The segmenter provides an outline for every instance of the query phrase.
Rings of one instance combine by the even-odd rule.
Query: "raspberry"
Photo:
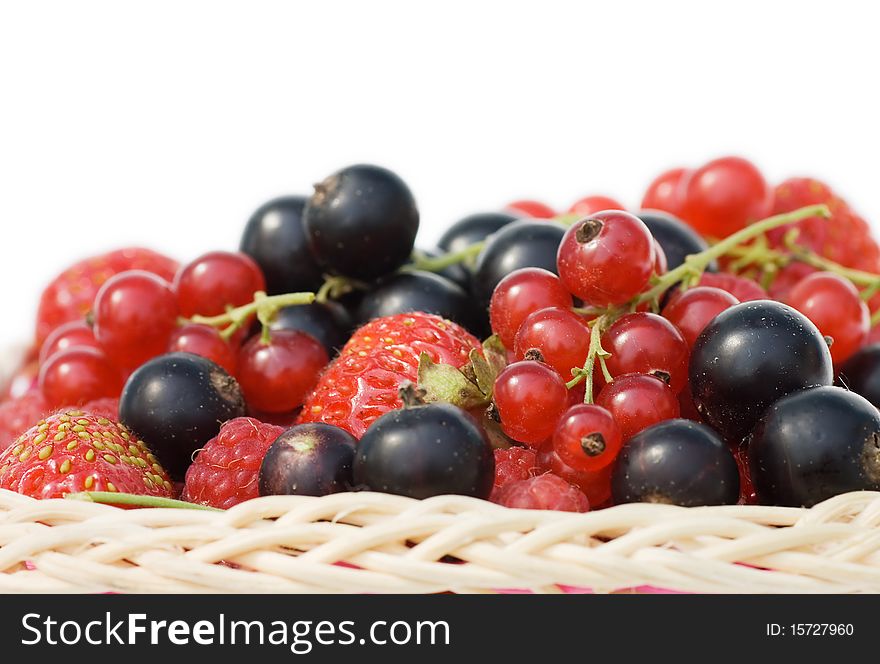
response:
[[[38,389],[32,389],[22,395],[0,404],[0,450],[4,450],[15,441],[17,437],[27,430],[31,425],[45,417],[51,410],[48,403]]]
[[[748,278],[726,273],[711,273],[707,272],[702,274],[699,283],[700,286],[708,286],[718,288],[727,292],[733,295],[741,302],[766,299],[768,298],[767,292],[756,282]]]
[[[217,436],[209,441],[199,453],[187,471],[183,499],[190,502],[225,509],[259,496],[258,478],[260,467],[267,450],[284,429],[249,417],[231,419],[222,425]]]
[[[78,408],[88,414],[113,420],[118,419],[119,402],[118,398],[105,397],[105,398],[96,399],[88,402]]]
[[[15,441],[0,457],[0,487],[39,499],[60,498],[67,494],[83,491],[100,491],[121,492],[171,498],[173,488],[166,473],[146,446],[124,426],[112,420],[76,410],[55,414],[37,423]]]
[[[589,502],[584,493],[558,476],[549,473],[521,480],[515,480],[505,485],[498,493],[495,502],[506,507],[525,509],[537,509],[576,512],[587,512],[590,508]]]
[[[510,482],[527,479],[533,476],[537,469],[536,452],[528,448],[515,446],[505,449],[494,449],[495,463],[495,475],[493,491],[490,500],[497,498],[498,492]]]

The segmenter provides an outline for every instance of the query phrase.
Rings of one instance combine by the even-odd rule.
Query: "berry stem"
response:
[[[471,260],[477,256],[482,250],[486,244],[485,240],[471,244],[459,251],[447,253],[433,258],[422,255],[416,255],[412,263],[401,269],[405,271],[411,271],[416,270],[432,272],[439,272],[450,266]]]
[[[601,345],[601,335],[619,315],[619,309],[601,316],[590,323],[591,327],[590,341],[587,358],[583,367],[578,369],[573,369],[574,376],[565,386],[570,389],[586,379],[584,403],[593,404],[593,378],[596,361],[597,356],[606,382],[612,382],[613,378],[607,368],[604,358],[611,355]]]
[[[166,508],[189,509],[208,511],[223,511],[213,507],[162,497],[123,493],[95,491],[90,492],[86,491],[66,495],[66,499],[85,501],[106,504],[140,507],[153,507]]]
[[[308,304],[314,302],[316,298],[315,294],[310,292],[291,293],[269,296],[263,291],[259,291],[254,294],[254,300],[250,303],[231,309],[223,314],[212,316],[205,316],[195,315],[190,318],[189,322],[216,327],[224,327],[220,335],[227,340],[255,314],[264,325],[271,321],[280,309],[290,306]]]

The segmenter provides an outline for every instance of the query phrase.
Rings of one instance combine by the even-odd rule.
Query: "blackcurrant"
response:
[[[281,434],[269,448],[262,462],[259,475],[259,495],[295,495],[319,496],[351,490],[352,484],[352,466],[357,440],[343,429],[323,423],[298,424]]]
[[[749,463],[752,477],[759,501],[763,504],[808,507],[842,493],[861,490],[880,490],[880,411],[863,397],[840,388],[827,386],[804,390],[787,396],[774,403],[757,425],[749,440]]]
[[[419,215],[414,198],[406,184],[393,172],[377,166],[361,164],[342,169],[315,186],[315,191],[306,204],[303,217],[304,226],[313,253],[323,265],[333,272],[356,279],[371,280],[394,271],[410,258],[419,225]]]
[[[710,427],[685,419],[671,419],[649,427],[636,434],[625,443],[616,460],[611,479],[612,496],[615,503],[649,502],[691,506],[735,504],[739,497],[739,472],[734,456],[723,440]]]
[[[880,408],[880,343],[875,343],[862,348],[850,357],[842,366],[837,377],[837,384],[862,396],[872,403],[876,407]]]
[[[487,239],[485,247],[478,257],[474,272],[473,293],[481,304],[487,306],[498,283],[508,274],[517,269],[528,267],[539,267],[557,274],[557,253],[566,228],[560,224],[549,221],[520,220],[506,225]]]
[[[667,261],[667,269],[671,270],[683,263],[686,256],[702,252],[708,248],[706,241],[687,224],[671,214],[656,210],[644,210],[637,213],[638,217],[644,222],[665,253]],[[714,273],[719,268],[714,260],[706,270]]]
[[[369,427],[357,447],[354,464],[354,480],[356,485],[376,491],[407,496],[420,499],[443,494],[456,494],[487,498],[492,489],[494,478],[494,456],[483,429],[464,411],[446,402],[426,405],[416,405],[389,412],[378,419]]]
[[[488,212],[472,214],[455,223],[446,230],[438,241],[438,247],[446,252],[457,252],[465,249],[469,246],[484,239],[520,217],[505,212]]]
[[[309,248],[302,221],[306,198],[298,196],[289,196],[267,202],[252,215],[245,228],[240,244],[240,251],[250,256],[260,267],[266,279],[267,291],[270,295],[293,292],[315,291],[323,282],[321,271]]]
[[[245,402],[238,382],[214,362],[196,355],[178,352],[159,356],[148,361],[136,370],[128,379],[121,394],[119,408],[120,420],[133,431],[147,444],[173,478],[181,482],[192,460],[193,454],[218,433],[222,422],[245,415]]]
[[[714,318],[698,336],[692,350],[689,369],[690,385],[695,405],[704,419],[730,442],[737,442],[748,434],[770,405],[783,396],[804,388],[831,384],[833,377],[832,362],[827,342],[809,319],[787,305],[767,300],[758,300],[734,305]]]
[[[331,358],[347,342],[352,324],[351,317],[343,306],[333,301],[322,303],[317,302],[306,305],[297,305],[283,308],[279,310],[270,325],[271,330],[291,329],[305,332],[319,341],[325,348]],[[258,322],[255,327],[260,327]]]

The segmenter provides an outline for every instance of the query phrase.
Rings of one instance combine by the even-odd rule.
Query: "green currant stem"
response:
[[[250,303],[231,309],[224,313],[216,316],[201,316],[197,315],[190,318],[190,322],[223,328],[221,335],[224,339],[228,339],[239,329],[255,314],[264,325],[274,317],[280,309],[290,306],[308,304],[315,302],[315,294],[310,292],[293,293],[269,296],[264,291],[258,291],[254,296],[254,300]]]
[[[402,268],[405,271],[411,271],[416,270],[432,272],[439,272],[450,266],[469,261],[477,256],[482,250],[486,244],[485,240],[470,245],[459,251],[447,253],[433,258],[422,255],[415,256],[413,262]]]
[[[361,282],[347,277],[335,275],[325,276],[325,280],[315,296],[315,301],[321,303],[325,303],[329,300],[338,298],[356,289],[366,290],[368,286]]]
[[[152,496],[112,492],[92,491],[94,492],[80,492],[66,495],[66,499],[79,500],[104,504],[123,505],[141,507],[149,507],[187,509],[207,511],[223,511],[213,507],[191,503],[184,501]]]
[[[613,322],[619,314],[619,311],[604,314],[592,322],[589,348],[587,357],[583,368],[573,370],[574,377],[565,385],[570,389],[586,379],[584,403],[589,404],[593,403],[593,377],[595,369],[596,359],[598,358],[605,380],[610,383],[613,379],[605,364],[605,358],[611,355],[601,346],[601,337],[606,328]]]

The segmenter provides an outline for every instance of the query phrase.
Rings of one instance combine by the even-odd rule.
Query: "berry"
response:
[[[826,386],[805,390],[786,396],[772,405],[756,426],[749,444],[750,467],[757,495],[762,504],[809,507],[841,493],[864,490],[880,490],[880,411],[860,395],[839,388]]]
[[[218,434],[204,445],[187,471],[183,499],[193,503],[224,509],[259,496],[258,477],[263,459],[271,445],[285,431],[280,427],[264,423],[252,418],[242,417],[227,421],[220,428]]]
[[[259,495],[300,495],[319,496],[352,490],[352,467],[357,440],[347,432],[337,427],[320,423],[297,425],[282,433],[270,447],[264,458],[260,469],[259,482]]]
[[[386,413],[371,425],[358,444],[353,465],[354,482],[371,490],[407,496],[420,499],[436,495],[455,494],[486,498],[490,495],[494,476],[494,455],[484,432],[466,412],[450,404],[434,403],[427,405],[415,405]]]
[[[167,352],[184,352],[194,354],[209,359],[223,368],[231,375],[235,375],[237,367],[237,361],[236,352],[229,343],[222,337],[217,329],[210,326],[198,324],[186,324],[174,331],[167,347]]]
[[[532,200],[519,200],[510,203],[504,207],[506,211],[533,219],[551,219],[556,216],[556,212],[549,206],[541,202]]]
[[[119,402],[119,398],[106,397],[92,400],[85,403],[81,406],[77,408],[88,414],[100,417],[104,417],[111,420],[118,420]],[[71,410],[71,408],[65,408],[61,410]]]
[[[394,271],[409,259],[419,225],[419,215],[414,198],[406,184],[395,174],[381,167],[369,165],[356,165],[342,169],[315,186],[315,192],[308,200],[303,215],[303,223],[312,252],[319,262],[334,272],[357,279],[371,280]]]
[[[438,241],[437,246],[445,252],[453,253],[461,251],[473,244],[484,240],[490,235],[519,218],[514,215],[501,212],[489,212],[472,214],[456,222],[445,231]]]
[[[687,381],[688,351],[687,342],[675,326],[663,317],[650,313],[638,312],[623,316],[613,323],[602,337],[602,344],[605,350],[612,355],[606,359],[606,364],[612,376],[621,376],[625,374],[659,372],[668,376],[670,386],[676,394],[682,390]]]
[[[737,157],[724,157],[710,162],[691,173],[680,185],[682,198],[681,217],[704,236],[723,238],[754,222],[770,216],[773,203],[772,191],[757,168],[747,160]]]
[[[20,435],[36,422],[45,417],[52,409],[39,389],[31,389],[23,394],[0,403],[0,451],[5,450]]]
[[[305,402],[300,418],[301,422],[322,422],[343,428],[357,438],[361,437],[369,425],[380,416],[402,405],[397,391],[404,381],[417,382],[420,353],[426,352],[434,362],[460,367],[468,362],[470,350],[479,348],[479,341],[460,326],[434,315],[414,313],[377,319],[359,329],[323,373],[315,389]]]
[[[506,275],[496,287],[491,297],[489,311],[492,331],[499,336],[503,344],[509,349],[514,347],[514,338],[524,321],[532,312],[550,307],[569,310],[573,304],[571,296],[557,276],[551,272],[540,268],[523,268]]]
[[[670,321],[681,333],[690,348],[694,345],[697,338],[707,324],[723,311],[740,302],[737,298],[726,291],[717,288],[700,286],[673,296],[663,310],[663,317]]]
[[[739,473],[733,454],[721,438],[707,426],[686,419],[674,419],[654,425],[638,433],[622,447],[612,474],[612,493],[615,504],[638,502],[664,503],[689,507],[694,506],[735,504],[739,497]]]
[[[624,442],[645,428],[666,420],[678,418],[680,414],[679,402],[674,391],[661,379],[653,375],[639,374],[627,374],[616,378],[613,382],[602,388],[595,403],[609,412],[618,426]]]
[[[709,244],[690,227],[678,218],[671,215],[653,210],[640,211],[637,216],[641,219],[662,249],[666,259],[668,269],[673,269],[682,264],[687,256],[699,253],[707,249]],[[712,271],[717,271],[717,265],[713,260],[708,269]]]
[[[63,324],[54,329],[46,338],[40,348],[39,357],[39,363],[44,364],[51,356],[60,351],[75,347],[85,347],[100,348],[92,329],[85,321],[75,320]]]
[[[175,277],[173,284],[180,315],[187,317],[195,315],[212,316],[224,313],[228,307],[236,307],[252,302],[256,291],[265,291],[266,287],[265,279],[257,263],[246,254],[220,251],[215,251],[203,255],[186,265],[182,266]]]
[[[837,380],[837,384],[862,396],[880,409],[880,343],[874,343],[865,346],[852,355],[841,367]]]
[[[587,512],[590,508],[590,502],[581,490],[559,477],[548,473],[527,479],[512,481],[500,489],[494,502],[509,508],[520,509],[528,509],[551,510],[573,512]]]
[[[559,247],[557,261],[560,278],[570,292],[590,304],[597,306],[619,305],[633,298],[645,288],[652,273],[655,263],[654,242],[649,230],[640,219],[624,211],[607,211],[597,213],[586,219],[576,223],[568,229]]]
[[[607,503],[611,496],[610,479],[614,464],[610,464],[597,471],[588,472],[578,471],[565,464],[558,456],[551,441],[547,441],[538,451],[537,462],[539,471],[551,473],[578,487],[587,497],[592,506],[597,507]]]
[[[623,442],[621,430],[610,412],[601,406],[588,404],[581,404],[569,408],[562,416],[554,431],[552,441],[555,451],[564,462],[572,468],[579,471],[597,471],[613,462]]]
[[[680,185],[682,181],[689,177],[691,171],[684,168],[674,168],[662,173],[650,183],[643,197],[641,204],[641,209],[664,211],[675,215],[679,214],[682,202]]]
[[[551,436],[558,420],[562,415],[567,405],[568,395],[566,386],[559,374],[547,365],[537,361],[524,361],[511,364],[500,372],[494,383],[494,402],[504,433],[517,441],[535,447]]]
[[[114,251],[78,262],[57,276],[47,287],[41,295],[37,317],[37,343],[41,344],[52,330],[64,323],[75,320],[82,320],[91,309],[100,287],[111,277],[121,272],[136,269],[151,272],[166,280],[172,279],[179,265],[171,259],[150,250],[138,248],[129,248]]]
[[[79,406],[88,401],[104,397],[117,397],[122,389],[123,376],[102,351],[95,348],[83,347],[73,347],[54,354],[40,369],[39,386],[50,406],[56,408],[63,406]]]
[[[290,306],[280,309],[276,314],[269,326],[271,331],[282,330],[297,330],[307,333],[319,341],[323,345],[329,356],[333,356],[347,342],[352,323],[349,315],[345,308],[336,302],[329,301],[325,303],[315,302],[311,304]]]
[[[494,449],[495,467],[495,472],[493,492],[493,500],[499,490],[510,482],[529,478],[537,473],[536,451],[526,447],[513,446],[508,449]]]
[[[255,211],[247,223],[240,242],[240,251],[248,255],[256,262],[265,278],[268,295],[295,292],[314,292],[323,284],[322,272],[311,252],[303,225],[303,213],[307,198],[299,196],[288,196],[269,201]]]
[[[870,327],[870,311],[851,282],[838,275],[827,272],[816,272],[799,281],[789,292],[786,298],[787,303],[802,313],[814,323],[823,335],[832,339],[830,349],[832,360],[837,364],[844,362],[865,343]]]
[[[373,319],[418,311],[438,315],[456,322],[472,332],[478,332],[478,311],[473,301],[464,290],[444,277],[426,271],[414,271],[395,274],[381,280],[363,297],[358,308],[356,318],[360,323],[365,323]]]
[[[148,448],[125,427],[109,419],[77,411],[69,411],[52,415],[32,427],[0,456],[0,487],[39,499],[61,498],[68,494],[84,491],[111,491],[163,497],[172,497],[172,486],[167,475]]]
[[[653,240],[654,250],[654,255],[655,257],[652,271],[654,275],[664,275],[668,270],[668,262],[663,248],[655,237]]]
[[[135,371],[126,382],[121,395],[119,409],[120,420],[142,438],[150,441],[151,448],[175,480],[182,480],[192,460],[192,455],[218,433],[222,422],[245,415],[245,403],[238,383],[223,369],[209,360],[189,353],[171,353],[151,359]]]
[[[238,379],[248,405],[257,410],[274,413],[287,412],[299,407],[316,384],[321,371],[327,364],[329,359],[323,346],[311,336],[297,330],[278,330],[271,333],[268,341],[264,341],[262,335],[256,335],[244,344],[238,355]]]
[[[144,271],[134,270],[119,274],[109,279],[100,289],[95,300],[94,319],[94,335],[111,361],[121,368],[132,369],[166,350],[171,336],[177,325],[178,313],[176,298],[168,282],[153,274]]]
[[[582,368],[587,358],[590,340],[590,329],[585,320],[569,309],[555,308],[539,309],[526,317],[516,334],[513,348],[515,357],[520,360],[524,359],[529,350],[538,350],[542,360],[562,376],[570,377],[572,368]]]
[[[785,395],[808,387],[831,384],[833,376],[831,358],[827,344],[819,331],[806,317],[787,305],[770,301],[740,303],[721,313],[703,330],[693,347],[690,362],[690,385],[695,405],[703,418],[729,441],[737,442],[747,435],[769,406]]]
[[[479,255],[474,269],[473,292],[478,301],[482,304],[488,306],[493,292],[503,278],[517,269],[529,267],[536,267],[557,273],[556,257],[559,245],[565,233],[565,227],[554,222],[540,222],[532,220],[521,220],[506,225],[487,239],[485,247]]]
[[[790,290],[803,279],[811,274],[818,272],[818,269],[807,264],[797,261],[793,261],[780,269],[775,276],[769,288],[769,296],[773,299],[781,301],[785,301]]]
[[[768,299],[768,294],[761,286],[751,279],[727,273],[703,273],[700,278],[698,286],[714,287],[726,291],[735,297],[740,302],[745,302]]]
[[[592,215],[598,212],[610,210],[625,210],[626,208],[615,199],[606,196],[598,195],[591,195],[578,200],[569,208],[568,212],[580,216],[587,216]]]

